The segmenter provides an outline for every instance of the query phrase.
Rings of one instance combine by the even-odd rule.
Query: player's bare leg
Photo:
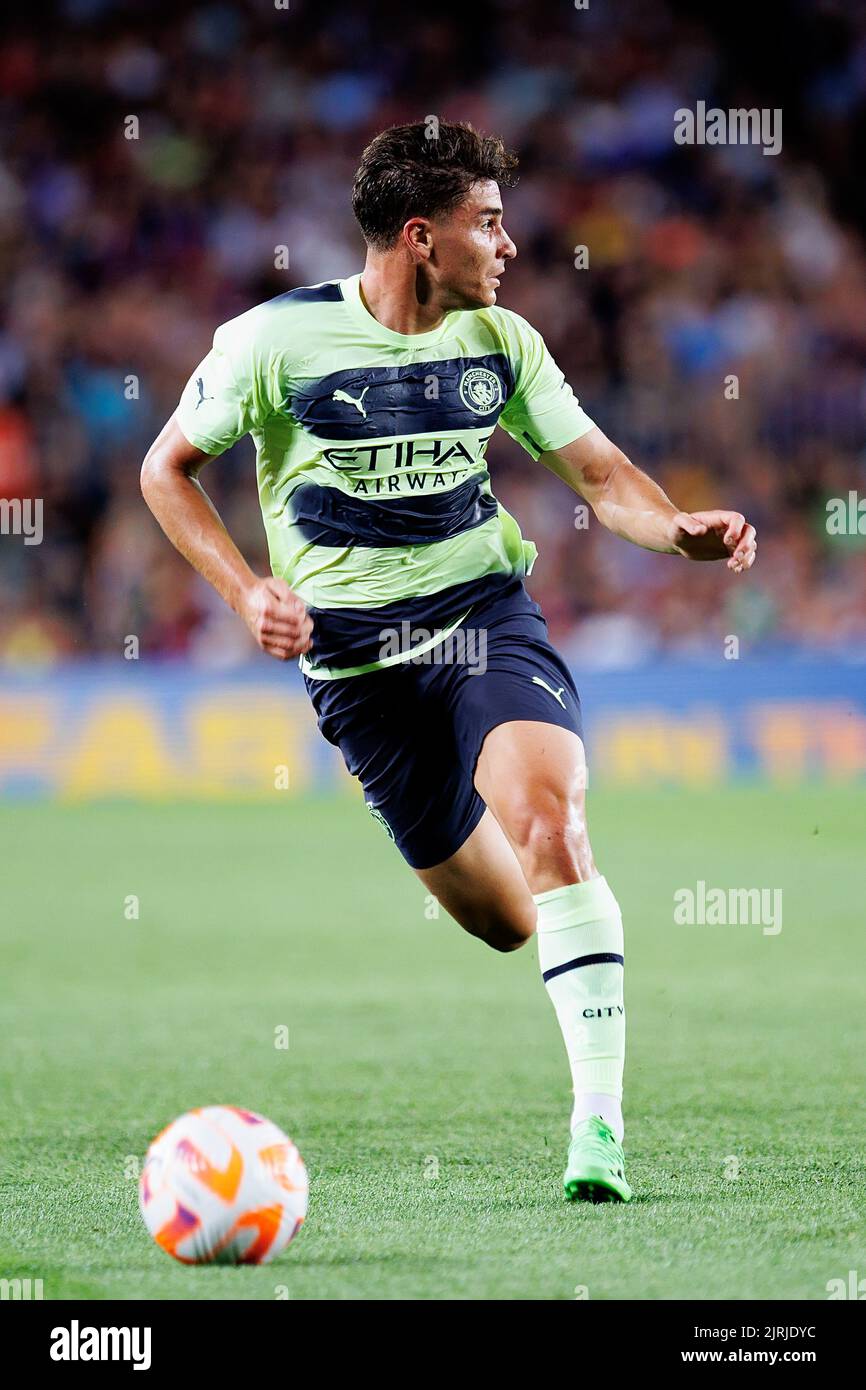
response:
[[[449,861],[419,875],[461,925],[492,944],[526,940],[527,898],[536,912],[540,967],[563,1034],[573,1079],[572,1140],[564,1183],[568,1197],[594,1200],[627,1200],[632,1196],[623,1171],[621,1098],[624,1056],[623,943],[620,910],[606,880],[598,875],[589,841],[585,809],[586,764],[582,741],[570,730],[535,721],[513,721],[498,726],[487,735],[476,768],[475,785],[489,808],[473,835]]]
[[[525,943],[535,932],[537,908],[532,894],[593,878],[597,874],[588,837],[585,809],[586,763],[581,739],[567,730],[541,722],[513,721],[498,726],[487,735],[477,763],[475,785],[490,809],[455,855],[431,869],[417,871],[422,881],[460,925],[498,950],[510,950]]]
[[[593,878],[597,875],[588,835],[585,807],[586,765],[583,743],[573,732],[555,725],[532,721],[512,721],[497,726],[486,736],[476,767],[475,786],[500,824],[517,858],[531,893],[535,894]]]
[[[416,871],[420,879],[445,909],[465,930],[499,951],[511,951],[521,946],[535,934],[537,907],[518,860],[504,832],[491,811],[487,810],[477,826],[457,852],[446,861],[430,869]]]

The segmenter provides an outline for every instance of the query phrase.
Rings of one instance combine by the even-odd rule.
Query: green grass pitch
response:
[[[570,1101],[567,1065],[555,1018],[538,976],[535,948],[498,956],[464,934],[446,917],[427,919],[424,889],[354,798],[262,805],[4,806],[1,812],[2,1032],[0,1276],[43,1278],[45,1298],[341,1299],[826,1298],[827,1281],[866,1271],[862,1095],[866,1034],[860,965],[866,880],[861,789],[743,787],[709,791],[601,791],[590,796],[595,852],[623,907],[626,937],[626,1156],[635,1199],[630,1206],[569,1207],[560,1197]],[[294,1245],[269,1267],[180,1267],[152,1244],[139,1217],[134,1172],[152,1136],[186,1108],[223,1101],[261,1110],[298,1142],[312,1177],[309,1216]],[[711,886],[783,888],[783,930],[772,937],[756,926],[676,926],[672,894],[701,879]],[[130,894],[139,897],[138,921],[124,916]],[[288,1050],[273,1045],[281,1025],[289,1027]]]

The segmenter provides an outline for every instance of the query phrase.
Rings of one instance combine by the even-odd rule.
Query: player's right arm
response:
[[[272,576],[262,578],[255,575],[239,551],[198,480],[198,473],[211,456],[189,442],[172,416],[148,451],[141,470],[141,487],[145,501],[172,544],[244,620],[261,649],[281,660],[288,660],[311,649],[312,622],[301,599],[294,594],[285,580]]]

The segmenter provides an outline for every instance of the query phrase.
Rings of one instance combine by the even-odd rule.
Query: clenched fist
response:
[[[241,614],[259,646],[267,653],[282,661],[289,660],[309,650],[312,644],[313,625],[303,602],[283,579],[271,576],[255,580],[245,592]]]

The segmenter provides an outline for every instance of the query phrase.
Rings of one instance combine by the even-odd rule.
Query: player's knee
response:
[[[493,950],[505,953],[519,949],[534,935],[536,922],[536,905],[530,901],[530,905],[525,912],[505,915],[497,913],[489,914],[483,923],[477,924],[481,929],[476,932]]]
[[[509,832],[518,850],[523,866],[532,873],[549,869],[569,875],[568,881],[576,881],[582,877],[584,865],[589,862],[590,852],[582,801],[557,788],[541,788],[514,806]]]
[[[514,806],[511,836],[521,848],[537,855],[565,845],[579,837],[583,831],[583,818],[572,799],[562,791],[550,787],[540,789]]]
[[[506,927],[487,937],[487,944],[500,953],[507,953],[512,952],[524,946],[533,933],[525,934],[510,927]]]

